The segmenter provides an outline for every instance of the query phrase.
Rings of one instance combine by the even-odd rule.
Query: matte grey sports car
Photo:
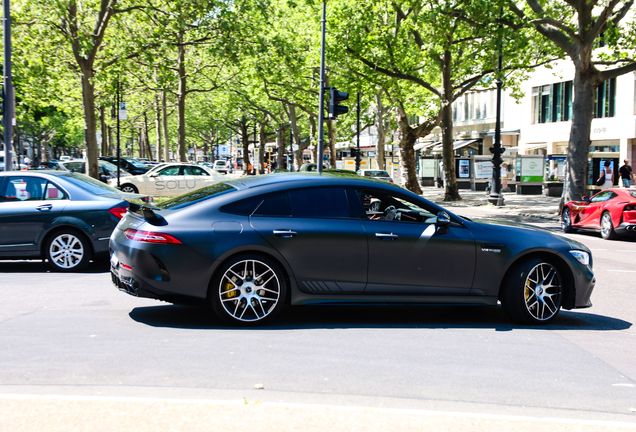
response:
[[[495,305],[499,301],[510,316],[521,323],[536,324],[552,321],[561,309],[591,307],[590,297],[595,283],[590,250],[582,244],[544,231],[476,222],[455,215],[419,196],[386,182],[336,174],[291,173],[251,177],[224,182],[177,197],[158,207],[132,206],[113,232],[110,243],[112,281],[119,289],[136,296],[153,298],[175,303],[201,303],[209,306],[222,318],[234,324],[258,324],[270,320],[286,305],[347,304],[392,304],[421,303]]]

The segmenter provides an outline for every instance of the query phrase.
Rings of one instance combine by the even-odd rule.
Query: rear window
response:
[[[176,197],[168,200],[158,205],[159,208],[164,209],[175,209],[182,208],[218,195],[236,191],[237,189],[226,183],[217,183]]]
[[[74,173],[74,174],[62,177],[67,181],[87,191],[95,194],[100,195],[107,193],[120,193],[120,191],[102,182],[85,175],[81,174]]]

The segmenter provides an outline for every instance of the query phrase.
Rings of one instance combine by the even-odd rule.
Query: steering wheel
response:
[[[397,211],[395,206],[391,205],[387,206],[389,207],[386,207],[383,213],[383,219],[388,220],[393,220]]]

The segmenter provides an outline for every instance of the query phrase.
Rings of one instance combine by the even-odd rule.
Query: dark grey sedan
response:
[[[472,221],[455,215],[421,197],[386,182],[335,174],[291,173],[243,178],[218,184],[172,199],[159,208],[132,206],[111,236],[111,269],[113,281],[118,288],[135,296],[154,298],[176,303],[196,302],[208,305],[222,318],[234,324],[258,324],[271,319],[286,305],[349,304],[394,304],[417,303],[496,305],[500,300],[505,311],[515,320],[529,324],[545,323],[555,318],[560,309],[591,307],[590,297],[595,283],[590,250],[582,244],[548,232]]]
[[[123,193],[87,176],[66,171],[16,171],[18,172],[0,172],[0,259],[18,259],[45,258],[54,269],[61,271],[78,271],[85,267],[92,258],[107,253],[109,237],[117,223],[126,212],[129,204],[127,200],[141,199],[145,197]]]

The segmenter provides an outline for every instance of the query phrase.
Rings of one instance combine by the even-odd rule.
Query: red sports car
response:
[[[579,229],[599,231],[603,239],[613,239],[620,235],[636,233],[636,189],[627,189],[611,188],[599,192],[590,198],[584,197],[584,201],[575,201],[567,203],[563,208],[561,220],[561,225],[564,232],[568,233]]]

